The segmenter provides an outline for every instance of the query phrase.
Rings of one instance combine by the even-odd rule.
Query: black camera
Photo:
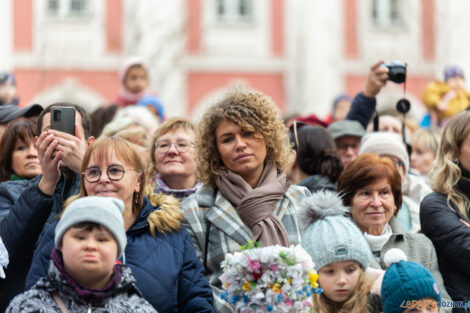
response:
[[[406,74],[407,64],[400,61],[393,61],[389,63],[383,63],[382,66],[386,66],[389,70],[389,80],[395,83],[399,84],[405,82],[406,78]]]

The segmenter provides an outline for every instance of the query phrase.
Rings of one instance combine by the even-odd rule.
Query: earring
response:
[[[139,202],[139,194],[137,193],[135,193],[135,204],[138,204]]]

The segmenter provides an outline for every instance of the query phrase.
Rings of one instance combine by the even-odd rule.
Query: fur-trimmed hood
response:
[[[344,206],[341,198],[338,193],[329,191],[319,191],[314,193],[309,197],[304,199],[301,203],[299,211],[299,220],[301,232],[302,233],[312,224],[317,220],[325,218],[326,216],[345,215],[349,210]]]
[[[179,200],[172,196],[161,193],[148,192],[147,196],[152,206],[158,208],[148,215],[147,220],[149,224],[150,232],[153,235],[155,235],[155,230],[161,233],[177,231],[181,228],[181,224],[183,220],[183,216],[180,208],[180,204]]]

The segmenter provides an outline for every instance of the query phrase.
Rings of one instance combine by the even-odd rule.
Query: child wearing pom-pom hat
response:
[[[371,256],[370,248],[356,225],[346,215],[347,209],[343,206],[341,198],[335,193],[321,191],[304,200],[300,212],[299,220],[302,224],[303,233],[301,243],[302,247],[310,254],[318,270],[318,281],[324,293],[314,295],[314,307],[316,313],[355,312],[360,313],[372,313],[381,311],[380,299],[378,295],[370,293],[371,285],[366,276],[365,271],[368,267]]]
[[[415,262],[407,261],[404,252],[399,249],[391,249],[386,254],[384,260],[388,267],[383,277],[381,291],[381,296],[383,304],[383,313],[434,313],[439,311],[438,305],[441,300],[441,292],[437,283],[431,273],[423,266]]]

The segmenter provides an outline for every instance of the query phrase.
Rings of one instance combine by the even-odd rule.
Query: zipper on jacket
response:
[[[88,308],[87,313],[92,313],[92,306],[90,302]]]

